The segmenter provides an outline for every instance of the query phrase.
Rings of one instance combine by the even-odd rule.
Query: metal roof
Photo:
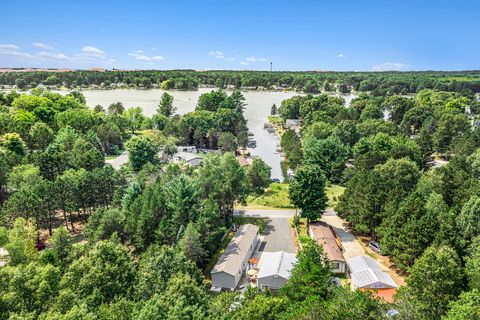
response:
[[[393,280],[390,275],[382,271],[370,269],[367,269],[351,274],[351,278],[352,284],[354,288],[369,288],[373,289],[378,288],[376,289],[391,288],[397,288],[397,286]]]
[[[347,264],[351,273],[353,273],[365,270],[370,268],[370,269],[382,271],[382,270],[379,264],[372,258],[368,256],[362,256],[364,255],[360,256],[353,257],[347,260]]]
[[[389,274],[383,271],[380,266],[375,260],[370,257],[366,256],[357,256],[347,260],[347,264],[349,268],[352,286],[355,288],[370,288],[374,289],[387,288],[397,288],[396,284]]]
[[[242,266],[241,264],[245,260],[246,256],[249,252],[250,247],[257,236],[259,228],[252,224],[247,224],[240,226],[236,233],[221,256],[212,270],[211,273],[224,272],[233,275],[235,275]]]
[[[291,271],[297,261],[295,254],[289,253],[282,251],[276,252],[264,252],[261,257],[259,262],[259,266],[260,270],[258,274],[258,279],[273,276],[277,276],[281,277],[285,279],[290,279]]]

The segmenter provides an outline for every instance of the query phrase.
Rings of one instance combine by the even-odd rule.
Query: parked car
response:
[[[271,179],[272,182],[276,182],[279,183],[280,181],[280,179],[276,178]]]
[[[380,249],[380,244],[376,241],[369,241],[368,246],[371,249],[376,252],[380,254],[382,254],[381,247]]]

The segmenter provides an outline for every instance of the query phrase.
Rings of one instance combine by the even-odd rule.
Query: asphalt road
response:
[[[290,253],[295,253],[294,241],[291,229],[290,228],[290,219],[295,214],[295,210],[236,210],[235,215],[243,215],[251,217],[261,217],[268,218],[268,221],[263,238],[264,244],[260,245],[263,252],[269,252],[284,251]]]

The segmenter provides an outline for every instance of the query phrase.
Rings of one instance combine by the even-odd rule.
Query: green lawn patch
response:
[[[267,188],[263,194],[259,196],[252,195],[248,197],[247,202],[247,206],[242,208],[255,209],[293,209],[294,207],[290,202],[288,196],[288,183],[272,183],[269,188]]]
[[[334,207],[338,204],[339,198],[343,193],[345,189],[346,188],[339,185],[331,184],[333,185],[328,186],[326,189],[327,196],[329,200],[328,203],[328,207],[334,208],[332,207]]]
[[[266,226],[268,222],[268,218],[253,217],[239,216],[235,216],[234,219],[234,223],[237,225],[251,224],[255,225],[259,227],[259,232],[260,234],[264,234]]]

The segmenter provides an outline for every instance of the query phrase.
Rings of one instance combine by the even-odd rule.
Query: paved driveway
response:
[[[345,222],[341,218],[337,216],[335,211],[329,207],[321,218],[321,220],[331,225],[334,229],[341,241],[344,249],[343,253],[345,260],[356,256],[363,255],[367,255],[364,249],[356,238],[347,230]],[[382,266],[385,271],[389,269],[378,261]]]
[[[291,228],[290,227],[290,219],[295,214],[295,210],[235,210],[235,215],[243,215],[253,217],[261,217],[268,218],[268,221],[263,238],[263,242],[260,246],[260,251],[269,252],[284,251],[290,253],[296,253],[294,245],[294,241]]]

